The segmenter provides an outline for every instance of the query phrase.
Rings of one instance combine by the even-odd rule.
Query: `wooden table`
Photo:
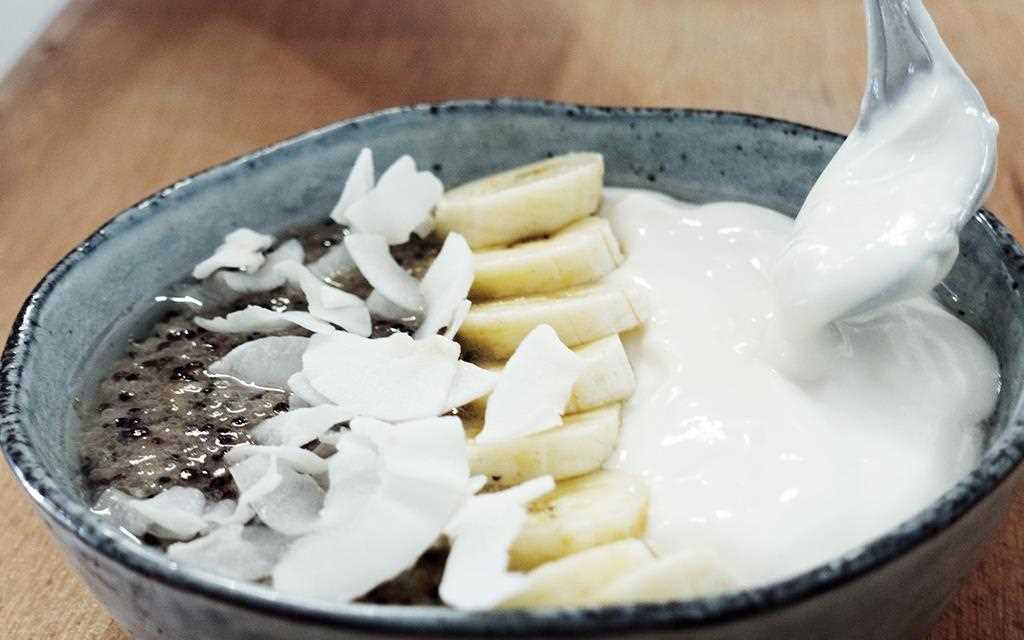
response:
[[[767,114],[845,132],[854,121],[863,84],[865,51],[860,3],[853,0],[588,1],[354,2],[84,0],[71,4],[0,86],[0,326],[9,326],[23,297],[49,266],[112,213],[185,174],[312,127],[387,106],[455,98],[512,95],[604,104],[707,107]],[[0,472],[0,616],[0,637],[115,640],[124,636],[68,569],[9,472]],[[931,0],[930,5],[942,33],[1002,125],[999,181],[989,203],[1019,236],[1024,230],[1024,155],[1016,148],[1024,130],[1021,38],[1024,34],[1024,6],[1017,0]],[[1024,493],[985,559],[950,606],[931,640],[1024,638],[1024,498]]]

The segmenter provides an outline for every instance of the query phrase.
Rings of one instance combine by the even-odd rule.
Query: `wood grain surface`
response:
[[[342,2],[82,0],[65,10],[0,86],[0,326],[8,328],[24,296],[52,263],[113,213],[179,177],[254,148],[335,120],[392,105],[457,98],[515,95],[597,104],[701,107],[761,113],[845,132],[854,121],[863,84],[865,51],[861,7],[857,0],[716,0],[638,1],[604,0]],[[125,637],[69,570],[7,470],[0,476],[0,637],[111,640]],[[1024,38],[1024,4],[1018,0],[930,0],[929,5],[944,37],[1002,125],[999,178],[989,204],[1019,236],[1024,229],[1024,155],[1017,147],[1024,130],[1021,42]],[[929,640],[1024,638],[1024,493],[1020,493],[1012,514],[983,561],[948,608]]]

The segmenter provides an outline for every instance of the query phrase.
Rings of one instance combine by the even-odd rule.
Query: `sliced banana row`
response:
[[[608,584],[640,567],[654,562],[654,556],[642,541],[635,539],[627,539],[588,549],[542,565],[530,572],[528,588],[500,605],[504,608],[512,608],[542,606],[576,606],[596,603],[597,596]]]
[[[471,299],[480,300],[514,297],[556,291],[596,281],[616,268],[624,259],[616,239],[607,220],[590,216],[572,224],[546,239],[527,242],[508,247],[474,252],[474,279],[470,293]]]
[[[467,423],[468,451],[471,474],[487,476],[497,486],[512,486],[540,476],[549,475],[558,480],[579,476],[600,469],[616,447],[621,423],[620,404],[566,417],[562,426],[526,437],[486,444],[476,444],[473,439],[480,429],[479,423]]]
[[[574,349],[572,350],[584,360],[585,366],[573,389],[566,408],[566,414],[586,411],[612,403],[621,402],[632,396],[636,388],[636,379],[621,340],[617,333]]]
[[[609,336],[573,349],[573,351],[583,359],[585,367],[573,387],[565,412],[569,414],[584,412],[628,399],[635,392],[636,383],[634,374],[621,340],[617,334]],[[466,408],[471,415],[482,416],[486,407],[487,400],[485,396],[473,402]],[[500,373],[505,363],[481,363],[485,369]]]
[[[525,570],[589,548],[623,539],[640,537],[645,533],[649,500],[648,489],[642,481],[630,474],[608,470],[601,470],[583,476],[559,482],[551,493],[530,504],[527,520],[510,550],[509,567],[514,570]]]
[[[452,231],[462,234],[472,248],[508,245],[520,240],[542,236],[558,230],[595,212],[601,202],[604,170],[603,157],[596,153],[573,153],[530,164],[464,184],[445,193],[435,208],[437,230],[442,238]]]
[[[506,360],[530,331],[538,325],[547,324],[554,328],[561,341],[571,348],[640,326],[649,314],[645,299],[640,292],[624,287],[607,284],[595,284],[540,295],[488,302],[473,305],[460,330],[458,337],[467,351],[482,360]]]
[[[650,563],[641,563],[635,571],[623,573],[594,595],[593,602],[605,604],[639,602],[654,602],[695,598],[724,592],[737,586],[735,579],[724,571],[717,557],[706,551],[687,551],[659,558]]]
[[[543,323],[553,327],[560,340],[582,358],[586,366],[574,385],[561,426],[529,436],[485,444],[476,443],[487,398],[463,407],[471,473],[487,476],[492,486],[512,486],[548,474],[558,481],[553,491],[530,504],[527,520],[509,550],[509,569],[528,572],[529,586],[501,607],[558,606],[673,599],[728,588],[713,558],[695,555],[656,558],[639,538],[645,533],[649,500],[646,483],[627,473],[601,469],[616,447],[621,426],[621,404],[633,394],[637,382],[618,333],[639,327],[649,315],[645,297],[638,290],[597,282],[625,260],[608,221],[592,216],[601,202],[604,166],[600,154],[580,153],[553,158],[471,182],[446,193],[436,208],[437,228],[442,237],[450,231],[460,232],[474,249],[474,279],[469,295],[474,302],[457,336],[468,356],[485,368],[498,372],[530,331]]]
[[[528,573],[529,583],[526,589],[500,604],[501,609],[543,606],[573,606],[667,601],[694,598],[724,592],[736,586],[735,579],[723,571],[716,557],[708,552],[685,552],[656,558],[641,540],[626,539],[585,550],[539,566]]]

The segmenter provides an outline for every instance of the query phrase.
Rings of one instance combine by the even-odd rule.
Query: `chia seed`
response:
[[[143,338],[124,345],[124,356],[113,363],[108,374],[101,378],[92,400],[81,407],[80,466],[86,489],[95,498],[106,488],[116,488],[138,498],[148,498],[172,486],[198,487],[211,501],[237,497],[237,488],[223,460],[225,453],[237,444],[252,443],[250,430],[264,420],[288,410],[287,392],[251,387],[229,378],[212,378],[207,367],[243,342],[262,337],[266,334],[236,335],[207,332],[194,324],[195,309],[184,307],[164,313]],[[448,550],[436,545],[413,567],[370,592],[362,601],[392,604],[441,604],[436,592]],[[229,304],[205,303],[201,312],[204,317],[218,316],[255,304],[281,311],[305,307],[305,299],[301,291],[284,286],[271,291],[243,295]],[[307,261],[314,261],[344,237],[340,226],[330,223],[295,230],[281,239],[298,238],[306,250]],[[391,248],[394,258],[415,276],[422,277],[440,248],[436,244],[414,238],[411,242]],[[372,289],[357,270],[328,276],[327,281],[365,299]],[[374,320],[372,336],[381,337],[415,328],[408,324]],[[269,335],[306,335],[297,328]],[[149,535],[142,542],[159,547],[163,544]]]

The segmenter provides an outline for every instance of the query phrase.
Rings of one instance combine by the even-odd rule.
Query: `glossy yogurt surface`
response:
[[[712,550],[743,587],[784,578],[828,560],[887,531],[928,504],[970,470],[980,454],[981,423],[992,411],[999,386],[998,362],[989,346],[969,327],[926,295],[893,303],[868,318],[841,323],[839,345],[827,376],[807,382],[781,374],[764,355],[766,330],[775,318],[771,273],[792,232],[793,220],[777,212],[748,204],[724,202],[695,207],[652,192],[609,190],[602,214],[610,220],[628,259],[611,277],[649,290],[653,315],[644,328],[623,337],[637,376],[638,390],[625,407],[620,447],[608,465],[643,475],[653,491],[646,539],[657,553],[697,548]]]

